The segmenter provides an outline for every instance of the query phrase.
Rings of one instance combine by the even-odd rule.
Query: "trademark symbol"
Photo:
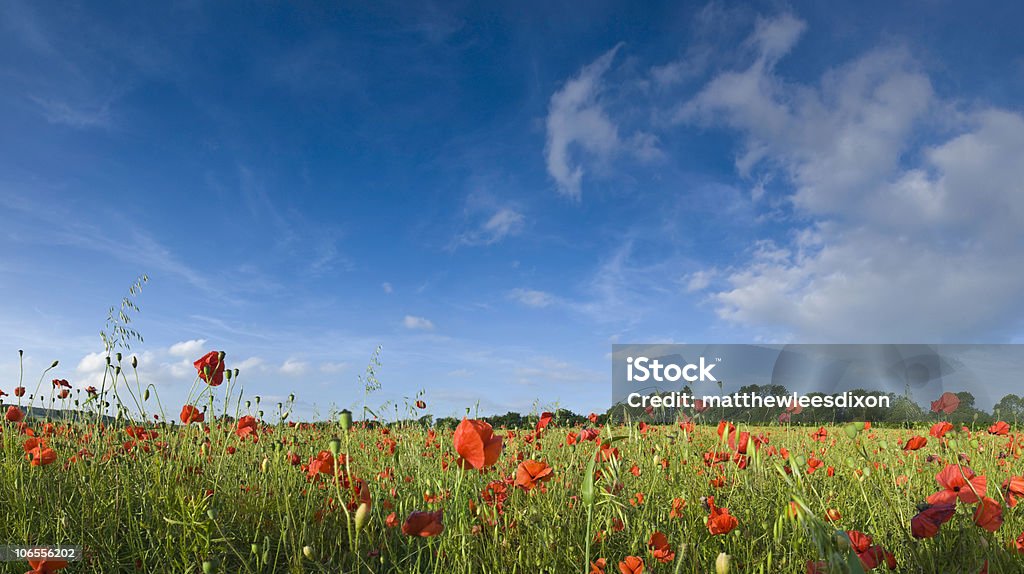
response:
[[[716,357],[715,360],[717,362],[722,362],[722,358],[720,357]]]

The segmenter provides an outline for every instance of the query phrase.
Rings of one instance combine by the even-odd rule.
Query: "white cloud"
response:
[[[244,373],[248,371],[262,370],[265,367],[266,363],[262,358],[253,356],[233,364],[232,363],[231,368],[237,368],[240,372]],[[225,361],[226,365],[227,361]]]
[[[382,283],[381,287],[384,292],[384,293],[389,294],[393,293],[393,287],[391,283],[389,282],[386,282]]]
[[[175,343],[169,347],[168,352],[171,356],[197,359],[205,353],[205,346],[207,341],[204,339],[195,339]]]
[[[712,281],[717,275],[717,271],[713,269],[706,270],[699,270],[690,274],[684,278],[686,291],[691,293],[704,290],[710,285]]]
[[[1024,240],[1024,162],[1024,116],[998,109],[957,110],[934,94],[930,80],[904,49],[876,50],[824,74],[817,84],[791,83],[779,76],[773,65],[792,49],[804,25],[790,16],[761,21],[747,43],[757,52],[754,62],[746,69],[721,73],[678,109],[677,119],[690,124],[725,125],[741,135],[744,147],[735,166],[741,175],[780,173],[793,190],[788,203],[804,226],[792,229],[788,237],[758,242],[747,261],[723,274],[726,287],[710,295],[720,317],[774,334],[768,338],[821,341],[957,341],[1013,332],[1021,327],[1019,294],[1024,287],[1024,254],[1013,248]],[[952,131],[952,135],[937,137],[922,126]]]
[[[537,290],[521,288],[513,289],[509,294],[509,297],[518,302],[529,307],[542,308],[553,304],[556,300],[554,296],[546,292]]]
[[[572,159],[572,147],[578,146],[588,153],[600,156],[609,156],[619,145],[618,130],[603,108],[598,98],[602,90],[601,77],[607,72],[622,44],[616,46],[585,67],[551,97],[546,123],[547,131],[546,156],[547,170],[557,184],[559,192],[577,200],[581,198],[581,186],[584,170],[580,163]]]
[[[411,315],[405,315],[403,322],[405,328],[412,330],[434,330],[434,324],[429,320],[425,318]]]
[[[322,373],[331,374],[336,374],[344,371],[349,368],[349,364],[345,362],[326,362],[321,364],[319,368]]]
[[[85,355],[79,362],[76,368],[76,372],[80,374],[90,374],[98,371],[101,372],[105,369],[106,363],[106,354],[101,352],[96,352]]]
[[[299,376],[305,374],[308,370],[308,363],[294,359],[287,359],[281,366],[279,370],[281,374],[291,376]]]
[[[520,234],[524,228],[525,216],[517,209],[507,206],[503,206],[488,210],[489,215],[473,228],[459,235],[455,240],[452,246],[453,248],[459,245],[491,245],[499,242],[508,237]],[[472,203],[482,201],[474,196]],[[472,206],[471,210],[482,209],[478,206]],[[486,203],[492,203],[489,199]]]

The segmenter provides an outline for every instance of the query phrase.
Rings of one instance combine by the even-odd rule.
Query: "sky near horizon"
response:
[[[146,339],[135,347],[143,374],[175,413],[195,374],[190,362],[209,350],[225,350],[228,366],[240,368],[247,393],[272,403],[295,392],[301,417],[362,403],[361,374],[375,348],[382,345],[381,389],[369,403],[410,399],[420,390],[436,416],[562,407],[586,414],[609,407],[610,353],[612,343],[813,342],[1024,343],[1024,35],[1024,5],[1004,1],[980,7],[942,0],[847,5],[813,2],[730,3],[531,2],[499,5],[464,2],[269,3],[191,2],[86,4],[8,0],[0,8],[0,389],[10,393],[18,378],[18,349],[25,349],[27,386],[56,358],[55,375],[82,387],[97,382],[103,320],[139,274],[149,275],[133,325]]]

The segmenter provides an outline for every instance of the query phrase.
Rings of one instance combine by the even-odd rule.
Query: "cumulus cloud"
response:
[[[281,374],[291,376],[299,376],[304,374],[308,371],[309,365],[305,362],[294,359],[287,359],[281,366],[279,370]]]
[[[191,357],[198,358],[205,353],[205,346],[207,341],[204,339],[195,339],[175,343],[169,347],[168,352],[171,356],[188,358]]]
[[[750,252],[749,259],[724,273],[725,287],[710,294],[720,317],[745,325],[764,328],[783,339],[847,341],[911,341],[958,340],[1010,333],[1021,327],[1018,294],[1024,286],[1024,255],[1014,247],[1024,240],[1024,164],[1024,116],[990,107],[947,113],[957,106],[935,94],[930,80],[905,49],[875,50],[824,74],[816,84],[788,82],[775,71],[775,63],[793,49],[805,25],[791,16],[761,21],[747,43],[755,53],[749,67],[717,75],[677,110],[676,120],[688,125],[725,126],[740,135],[743,147],[735,166],[742,176],[779,174],[792,191],[784,199],[802,225],[793,229],[787,237],[761,241]],[[707,288],[699,279],[691,287]]]
[[[434,324],[429,320],[425,318],[411,315],[406,315],[403,320],[403,324],[407,329],[414,330],[425,330],[429,331],[434,329]]]
[[[253,356],[230,365],[231,368],[237,368],[241,372],[261,370],[267,365],[263,358]],[[227,361],[225,361],[226,365]]]

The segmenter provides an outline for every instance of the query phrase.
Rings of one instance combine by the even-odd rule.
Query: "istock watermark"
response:
[[[957,394],[981,416],[1015,403],[999,398],[1019,384],[1020,373],[1024,372],[1024,345],[1007,344],[993,345],[969,344],[945,345],[911,344],[807,344],[779,345],[733,344],[617,344],[612,347],[612,404],[634,414],[660,414],[668,420],[680,415],[696,416],[711,409],[711,416],[746,416],[751,420],[784,420],[808,410],[814,418],[854,416],[903,422],[920,419],[928,411],[928,402],[946,392]]]

